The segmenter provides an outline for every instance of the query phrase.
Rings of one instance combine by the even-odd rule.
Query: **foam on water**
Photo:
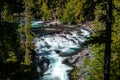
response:
[[[50,53],[52,54],[47,57],[50,59],[50,64],[48,69],[49,70],[45,72],[43,78],[42,76],[42,80],[68,80],[69,79],[67,75],[67,71],[72,69],[72,68],[62,63],[65,58],[59,56],[59,54],[57,54],[53,51]]]
[[[74,52],[75,52],[75,50],[80,48],[81,43],[85,42],[87,36],[88,38],[90,35],[90,34],[87,30],[81,29],[80,28],[81,34],[81,35],[77,33],[79,32],[75,31],[72,31],[71,34],[65,34],[65,33],[50,35],[45,35],[39,38],[37,38],[34,40],[35,44],[36,49],[35,47],[36,54],[40,54],[38,55],[42,54],[43,56],[43,53],[45,57],[50,60],[50,63],[47,71],[44,72],[43,76],[38,79],[40,80],[69,80],[68,73],[72,68],[71,67],[64,64],[63,63],[64,59],[68,57],[63,57],[59,55],[60,54],[69,52],[67,53],[70,54]],[[37,66],[37,71],[40,72],[40,68],[38,67]],[[58,54],[56,51],[57,50],[61,52]]]

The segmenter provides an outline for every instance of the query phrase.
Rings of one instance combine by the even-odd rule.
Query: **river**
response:
[[[36,66],[36,71],[38,72],[39,76],[37,80],[69,80],[69,75],[68,77],[69,72],[73,69],[73,67],[65,64],[66,63],[63,63],[64,60],[68,58],[68,56],[71,56],[75,54],[82,49],[82,45],[86,40],[87,37],[90,37],[90,33],[87,29],[78,27],[77,28],[73,27],[75,28],[61,28],[63,29],[58,32],[60,33],[56,32],[58,33],[55,32],[59,29],[58,28],[56,29],[55,27],[56,31],[54,30],[54,33],[51,34],[47,33],[49,34],[44,34],[34,39],[35,48],[36,56],[34,62]],[[51,28],[46,27],[44,28],[50,31],[54,29],[53,28]]]

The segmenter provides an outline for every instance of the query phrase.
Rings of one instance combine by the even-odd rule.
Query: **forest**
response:
[[[38,75],[39,76],[35,70],[35,65],[34,60],[35,50],[34,52],[35,46],[33,42],[32,44],[32,40],[38,35],[35,35],[31,30],[32,20],[53,21],[58,21],[63,25],[74,25],[83,24],[89,22],[90,22],[92,26],[91,28],[93,32],[85,43],[84,45],[89,46],[90,48],[90,54],[94,57],[90,58],[86,58],[83,60],[84,62],[81,67],[76,67],[74,64],[75,68],[70,74],[69,77],[73,80],[80,80],[79,78],[84,75],[80,74],[76,74],[84,67],[87,66],[90,68],[84,72],[88,74],[87,75],[83,80],[119,80],[120,76],[120,0],[0,0],[0,80],[47,80],[45,79],[38,79]],[[68,79],[46,79],[49,80],[70,80]]]

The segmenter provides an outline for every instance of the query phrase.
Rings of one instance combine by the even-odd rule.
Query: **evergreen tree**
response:
[[[47,20],[51,18],[51,12],[48,7],[47,2],[48,1],[44,2],[44,0],[41,7],[42,16],[44,20]]]
[[[32,2],[32,0],[25,0],[25,38],[26,36],[25,45],[25,56],[24,61],[26,65],[28,65],[32,62],[31,61],[30,49],[32,45],[31,43],[32,39],[31,34],[30,28],[31,30],[31,10],[30,12],[32,5],[33,7]]]
[[[82,1],[77,0],[73,0],[75,1],[71,0],[67,2],[65,6],[64,13],[64,14],[61,20],[63,23],[69,23],[67,22],[74,23],[79,22],[83,20],[82,11],[84,9],[82,9],[85,2],[85,0],[80,0]]]
[[[105,49],[104,62],[104,80],[110,80],[110,67],[111,53],[111,35],[112,21],[112,3],[113,5],[112,0],[108,0],[106,6],[106,18],[107,16],[106,25],[106,33],[105,37],[106,35]]]
[[[91,61],[91,63],[88,63],[90,67],[90,69],[88,73],[89,73],[89,77],[88,75],[87,80],[104,80],[102,79],[107,80],[117,80],[119,77],[118,76],[120,72],[118,66],[119,66],[118,62],[120,61],[118,57],[119,57],[119,49],[118,51],[119,46],[118,46],[120,41],[120,37],[117,36],[119,36],[118,34],[120,30],[118,29],[120,28],[119,25],[119,16],[120,18],[119,13],[120,12],[119,9],[118,11],[119,7],[117,3],[120,1],[116,0],[113,0],[113,3],[108,1],[106,2],[102,2],[98,4],[96,4],[94,27],[95,33],[92,35],[94,42],[92,40],[91,48],[92,46],[92,52],[94,57]],[[95,76],[94,72],[100,72],[100,74],[96,76]],[[103,45],[101,50],[98,49],[101,47],[98,47],[102,44]],[[101,52],[102,56],[101,57],[99,52]],[[94,46],[94,45],[100,45],[95,47]],[[105,69],[103,71],[103,66],[104,66]],[[113,27],[111,29],[111,23]],[[105,59],[105,63],[103,64],[103,62]],[[96,63],[97,62],[97,63],[98,64],[96,65],[94,63]],[[114,18],[114,21],[111,20]],[[105,56],[104,53],[104,49],[105,51]],[[111,6],[109,5],[113,5],[113,7]],[[112,19],[112,15],[113,13],[113,17]],[[107,31],[105,34],[105,30]],[[112,32],[112,36],[110,36],[111,34]],[[98,66],[97,65],[98,65],[99,63],[100,65]],[[95,67],[93,66],[96,66],[98,67]],[[94,69],[92,69],[93,67],[94,67]],[[111,41],[112,38],[112,43]],[[106,45],[103,44],[105,43]],[[107,72],[102,72],[105,71]],[[112,23],[113,21],[113,25]],[[111,52],[111,56],[110,54]],[[111,63],[110,61],[111,59]],[[116,64],[116,68],[115,66]],[[94,43],[95,42],[97,43]],[[94,49],[96,50],[93,50]],[[98,62],[97,61],[100,61]]]

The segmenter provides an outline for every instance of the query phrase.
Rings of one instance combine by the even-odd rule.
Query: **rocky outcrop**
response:
[[[73,71],[71,71],[70,75],[69,73],[71,80],[73,80],[74,79],[71,74],[74,73],[75,69],[78,69],[79,68],[81,69],[79,70],[77,70],[77,74],[75,75],[79,76],[81,76],[76,79],[79,80],[85,80],[85,78],[87,75],[87,70],[89,70],[89,66],[85,65],[87,66],[83,67],[81,66],[83,66],[84,62],[84,61],[86,58],[90,58],[91,59],[93,57],[90,53],[90,47],[86,47],[84,48],[83,48],[81,52],[80,52],[75,55],[70,56],[63,62],[69,65],[74,67]],[[82,67],[82,68],[80,68],[80,67]]]

